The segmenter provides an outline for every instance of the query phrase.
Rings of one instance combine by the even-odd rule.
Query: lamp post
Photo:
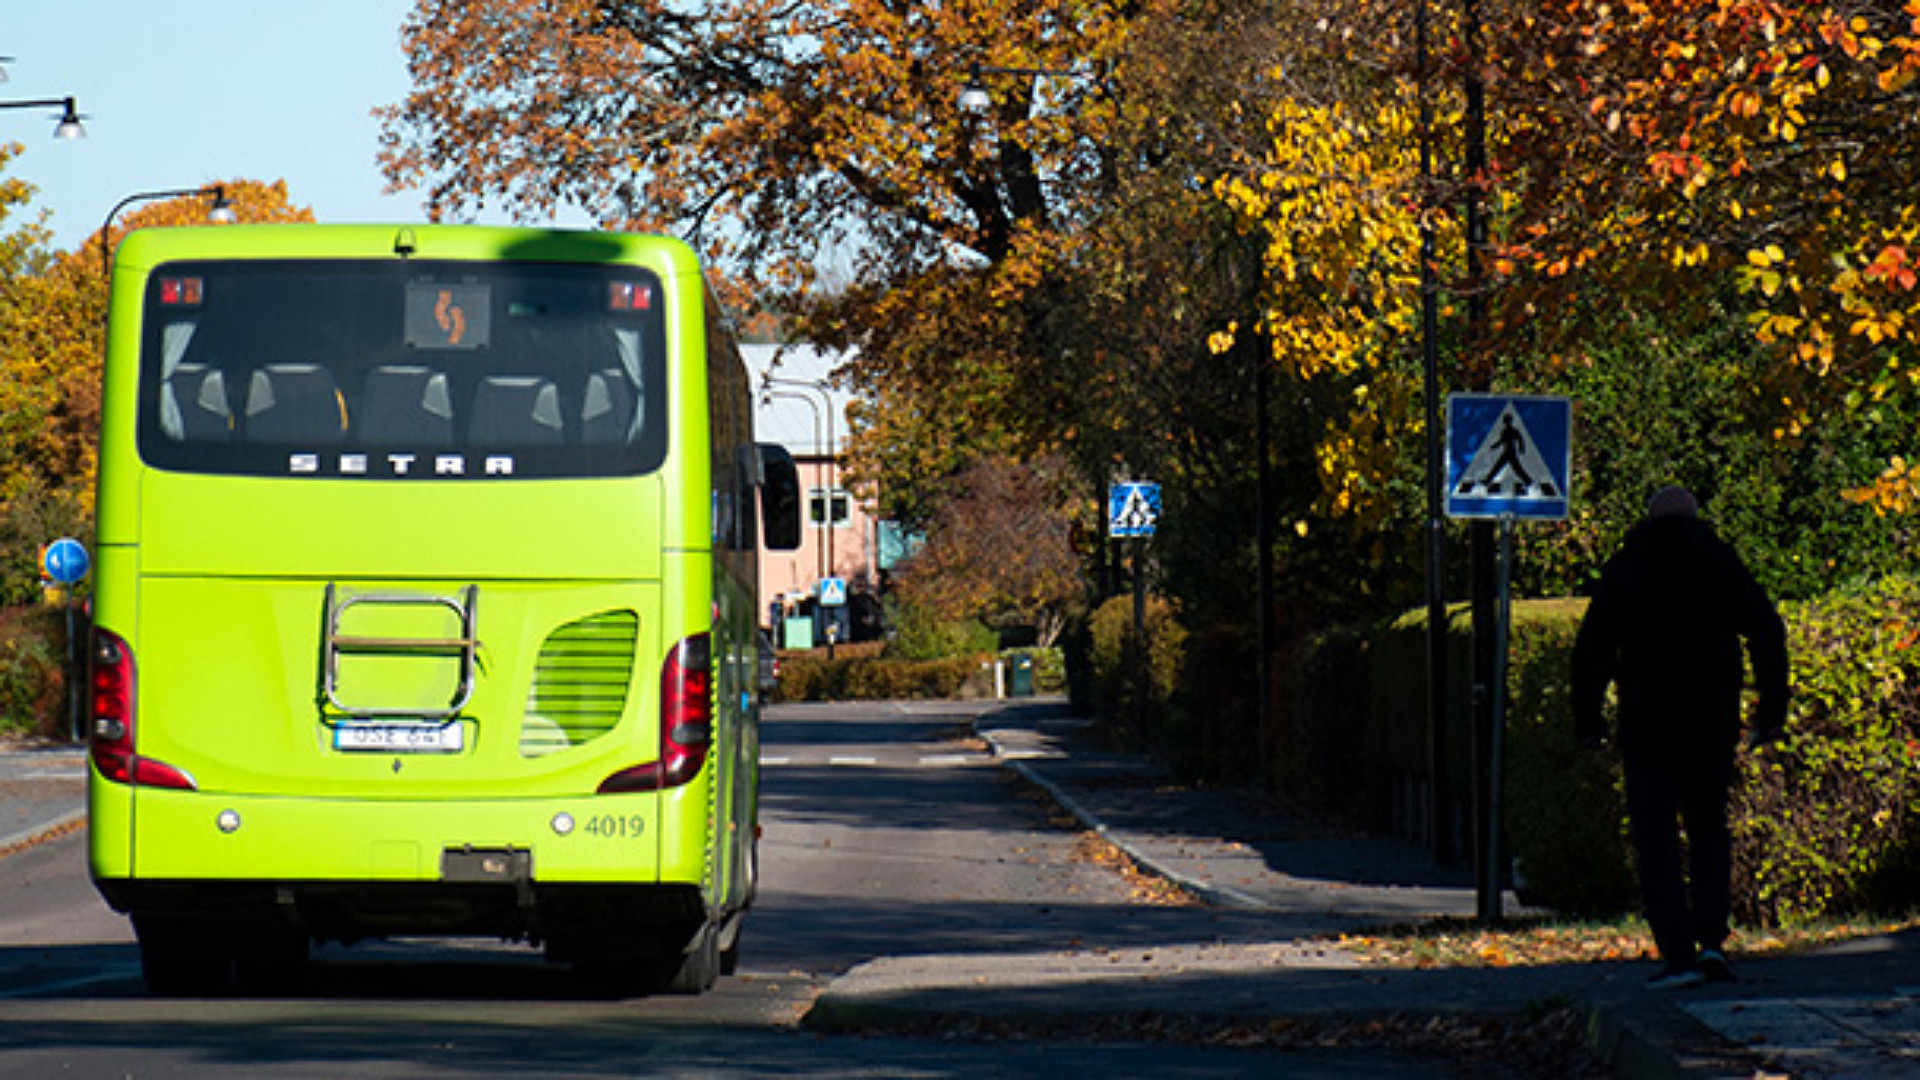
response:
[[[825,416],[826,438],[826,477],[822,512],[826,566],[825,577],[838,577],[834,548],[834,535],[838,525],[835,520],[838,503],[837,466],[837,448],[835,440],[833,407],[828,385],[823,381],[810,381],[778,378],[769,373],[762,377],[766,387],[784,386],[820,395],[821,413]],[[829,634],[829,657],[833,656],[833,637]]]
[[[1447,674],[1448,619],[1445,598],[1445,558],[1444,477],[1438,362],[1439,315],[1438,311],[1437,244],[1432,218],[1435,165],[1432,131],[1434,116],[1427,85],[1430,54],[1429,4],[1422,0],[1417,9],[1416,37],[1419,150],[1422,182],[1419,245],[1423,389],[1425,399],[1426,473],[1427,698],[1430,840],[1435,862],[1450,864],[1455,858],[1451,817],[1453,797],[1449,758]]]
[[[238,219],[222,185],[216,184],[207,187],[160,190],[132,194],[120,200],[107,214],[101,230],[101,242],[103,277],[110,276],[112,246],[110,229],[114,220],[122,210],[134,203],[174,198],[200,197],[212,199],[207,221],[217,224],[230,224]]]
[[[769,402],[775,399],[802,401],[813,413],[814,436],[815,444],[819,446],[821,439],[822,415],[819,403],[810,395],[786,391],[777,391],[770,388],[762,392],[762,402]],[[827,531],[831,523],[823,516],[820,526],[822,533],[821,543],[816,559],[816,578],[826,577],[825,553],[830,535]]]
[[[73,96],[62,98],[54,98],[19,100],[0,102],[0,109],[46,108],[53,107],[61,108],[53,138],[65,141],[85,138],[85,130]]]

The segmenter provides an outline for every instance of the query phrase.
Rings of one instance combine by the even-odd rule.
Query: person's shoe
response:
[[[1735,981],[1736,977],[1723,953],[1717,949],[1705,949],[1699,955],[1696,962],[1696,968],[1706,981],[1718,983]]]
[[[1669,965],[1647,982],[1647,989],[1655,991],[1667,991],[1687,989],[1704,985],[1706,978],[1697,966],[1682,967]]]

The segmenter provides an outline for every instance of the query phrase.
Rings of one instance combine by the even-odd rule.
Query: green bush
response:
[[[1516,603],[1511,624],[1508,681],[1509,693],[1504,821],[1508,848],[1525,883],[1527,899],[1570,915],[1606,915],[1633,908],[1637,894],[1624,821],[1624,803],[1617,757],[1580,748],[1573,730],[1569,678],[1571,648],[1586,606],[1583,600],[1561,599]]]
[[[1740,922],[1763,926],[1910,906],[1920,882],[1920,648],[1920,581],[1902,577],[1811,602],[1783,604],[1793,668],[1794,697],[1787,740],[1775,748],[1741,755],[1731,814],[1735,837],[1734,908]],[[1512,611],[1504,820],[1509,847],[1534,902],[1571,914],[1601,914],[1633,908],[1637,897],[1617,756],[1577,748],[1567,694],[1570,655],[1584,601],[1550,600],[1517,603]],[[1329,700],[1365,693],[1355,680],[1366,679],[1375,688],[1369,723],[1380,732],[1370,754],[1394,768],[1418,767],[1412,717],[1424,715],[1424,680],[1408,654],[1422,619],[1410,618],[1380,630],[1380,659],[1363,674],[1347,665],[1313,692]],[[1340,766],[1329,754],[1351,752],[1351,737],[1310,752],[1319,765],[1289,764],[1293,775]],[[1450,731],[1465,727],[1463,709],[1450,710]],[[1461,628],[1456,620],[1452,655],[1459,660]],[[1471,774],[1454,765],[1458,787]],[[1464,684],[1464,667],[1456,663],[1454,679]]]
[[[1130,642],[1133,637],[1133,599],[1129,594],[1110,598],[1094,612],[1089,622],[1092,699],[1098,716],[1144,732],[1159,718],[1164,718],[1179,680],[1186,633],[1178,622],[1172,604],[1155,595],[1146,599],[1143,626],[1147,643],[1143,669]],[[1135,701],[1136,687],[1144,693],[1144,701]]]
[[[64,692],[65,623],[60,609],[36,605],[20,605],[0,609],[0,734],[17,737],[65,738],[68,734]]]
[[[947,620],[925,607],[901,603],[892,603],[888,615],[888,621],[893,631],[884,651],[889,658],[918,661],[933,660],[995,652],[999,646],[998,634],[977,620]]]
[[[990,661],[981,656],[947,658],[936,660],[904,660],[867,656],[842,656],[828,661],[822,653],[805,654],[783,654],[780,680],[773,701],[896,700],[987,696],[991,691]]]
[[[1352,628],[1336,628],[1305,640],[1293,653],[1292,662],[1276,674],[1281,681],[1275,727],[1271,773],[1275,787],[1294,806],[1320,815],[1384,830],[1391,827],[1389,816],[1380,810],[1387,801],[1380,791],[1390,781],[1383,757],[1370,751],[1367,724],[1355,708],[1355,700],[1364,700],[1373,643],[1365,633]]]
[[[1742,758],[1742,782],[1735,798],[1735,901],[1738,917],[1757,924],[1796,923],[1836,913],[1901,910],[1913,903],[1920,876],[1920,692],[1920,581],[1903,577],[1784,608],[1789,619],[1794,701],[1786,739],[1780,745]]]

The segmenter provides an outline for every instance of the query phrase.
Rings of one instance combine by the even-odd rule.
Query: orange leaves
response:
[[[1905,291],[1912,291],[1920,281],[1920,276],[1916,272],[1915,251],[1903,245],[1890,244],[1883,247],[1872,263],[1867,266],[1862,273],[1868,279],[1882,282],[1890,287]]]

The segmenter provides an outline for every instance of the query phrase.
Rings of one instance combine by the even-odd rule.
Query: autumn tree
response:
[[[1721,312],[1728,291],[1765,361],[1755,381],[1768,395],[1755,420],[1785,446],[1801,442],[1814,425],[1872,428],[1912,409],[1920,354],[1920,207],[1913,198],[1920,165],[1920,4],[1845,0],[1792,4],[1763,0],[1722,0],[1712,3],[1562,1],[1512,10],[1491,40],[1497,104],[1506,114],[1502,170],[1488,180],[1510,192],[1515,204],[1502,253],[1526,305],[1557,305],[1606,283],[1688,298],[1695,313]],[[1914,506],[1915,478],[1907,459],[1896,455],[1858,497],[1901,510]]]
[[[52,251],[48,231],[34,222],[0,234],[0,418],[0,557],[5,560],[0,586],[9,600],[22,600],[33,588],[35,546],[60,533],[83,534],[90,530],[99,420],[101,360],[104,348],[105,292],[98,231],[69,253]],[[310,211],[289,205],[285,182],[231,181],[223,186],[239,221],[312,220]],[[210,199],[190,196],[140,206],[114,224],[115,239],[128,229],[204,222]],[[0,181],[0,224],[30,202],[31,188],[16,180]],[[12,154],[0,154],[0,167]]]
[[[994,627],[1031,627],[1041,648],[1053,646],[1069,620],[1085,603],[1086,591],[1081,562],[1070,533],[1075,500],[1057,459],[1028,465],[1003,457],[978,461],[961,476],[958,494],[945,502],[931,527],[926,544],[902,570],[900,594],[904,601],[956,621],[975,617]]]

